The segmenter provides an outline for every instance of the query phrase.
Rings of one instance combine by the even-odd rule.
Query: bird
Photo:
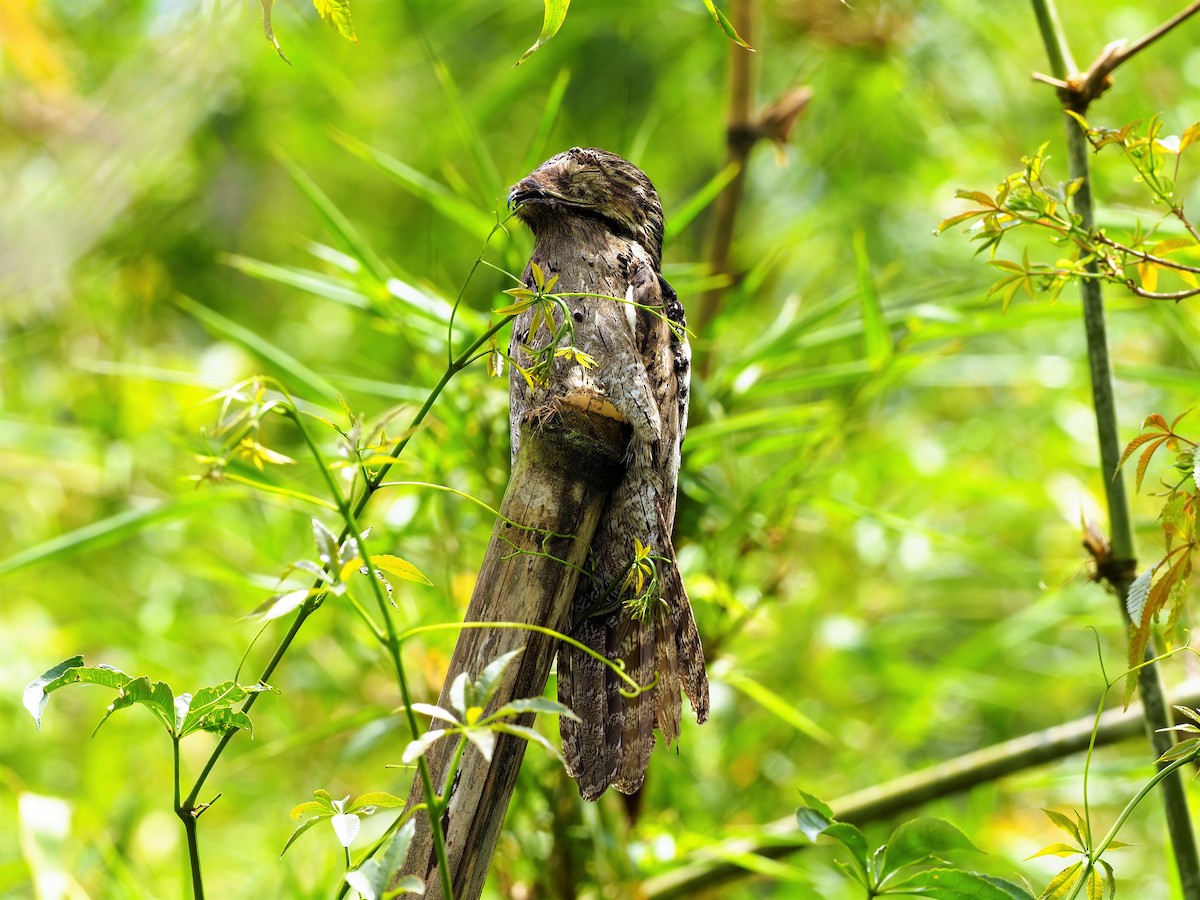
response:
[[[650,690],[629,698],[620,692],[625,685],[611,669],[574,646],[560,642],[557,659],[558,697],[580,720],[560,716],[563,758],[584,799],[597,800],[610,785],[626,795],[638,792],[644,781],[657,728],[668,747],[679,738],[683,691],[700,724],[709,716],[709,690],[702,645],[672,544],[682,443],[687,425],[690,365],[684,306],[660,272],[665,220],[657,191],[641,168],[604,149],[574,147],[547,160],[510,190],[509,206],[534,235],[534,250],[521,278],[527,293],[555,294],[554,304],[532,304],[515,316],[509,348],[511,450],[514,463],[519,450],[522,420],[554,409],[572,394],[599,397],[632,426],[625,469],[602,514],[571,605],[571,636],[613,662],[620,661],[631,678]]]

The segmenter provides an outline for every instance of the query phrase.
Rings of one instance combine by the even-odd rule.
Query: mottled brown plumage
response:
[[[612,659],[623,659],[628,673],[643,686],[659,678],[653,690],[630,699],[620,695],[621,682],[605,665],[565,644],[558,653],[559,697],[582,721],[561,720],[564,757],[585,798],[597,799],[610,784],[626,794],[637,790],[643,781],[657,726],[669,746],[680,735],[680,690],[687,695],[700,723],[708,717],[709,699],[702,647],[671,543],[682,438],[686,427],[690,360],[682,305],[660,274],[663,216],[657,193],[646,175],[621,157],[603,150],[574,148],[547,161],[514,187],[509,201],[537,238],[524,283],[534,288],[533,263],[554,283],[552,292],[602,295],[564,298],[571,333],[559,335],[559,348],[569,345],[596,360],[591,368],[570,352],[556,356],[542,379],[527,380],[526,374],[554,339],[551,329],[562,325],[562,310],[552,324],[530,308],[515,319],[509,354],[515,364],[510,374],[512,452],[517,454],[522,417],[553,406],[569,394],[600,395],[632,424],[627,472],[609,502],[592,543],[588,577],[582,577],[573,602],[575,639]],[[651,549],[640,567],[634,562],[639,545]]]

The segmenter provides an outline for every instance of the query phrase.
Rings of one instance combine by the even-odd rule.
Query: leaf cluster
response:
[[[828,805],[813,795],[800,792],[805,805],[797,810],[796,821],[802,833],[815,843],[821,837],[832,838],[850,853],[850,863],[839,860],[835,863],[845,875],[864,889],[866,897],[918,895],[943,900],[1034,900],[1030,892],[1005,880],[960,869],[946,864],[944,855],[958,851],[980,851],[956,826],[939,818],[923,817],[907,821],[896,827],[886,843],[872,850],[861,830],[853,824],[837,821]]]

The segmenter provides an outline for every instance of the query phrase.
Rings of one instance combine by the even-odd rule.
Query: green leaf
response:
[[[883,869],[885,873],[894,871],[904,866],[927,860],[932,857],[937,857],[946,852],[960,850],[971,850],[979,852],[973,843],[955,826],[944,820],[931,817],[921,817],[903,823],[895,829],[888,841]]]
[[[217,336],[234,342],[277,368],[290,382],[299,382],[320,397],[333,398],[338,393],[333,385],[282,349],[250,330],[219,313],[183,294],[175,294],[172,298],[177,305]]]
[[[667,234],[673,236],[677,235],[684,231],[699,214],[705,210],[736,177],[741,169],[737,162],[730,162],[689,198],[667,218]]]
[[[312,518],[312,525],[316,547],[321,561],[330,567],[330,572],[337,573],[341,568],[341,555],[336,536],[318,519]]]
[[[521,647],[502,655],[491,661],[480,674],[472,687],[472,695],[467,705],[472,706],[486,707],[499,686],[500,679],[508,665],[525,649]]]
[[[906,892],[937,900],[1033,900],[1032,895],[1016,885],[991,877],[952,868],[934,868],[917,873],[909,878],[890,887],[897,893]]]
[[[5,576],[24,569],[68,559],[78,553],[106,547],[133,537],[160,523],[183,518],[219,502],[225,502],[231,495],[215,492],[203,492],[184,499],[156,503],[144,508],[126,510],[30,547],[0,561],[0,576]]]
[[[862,863],[865,869],[868,864],[870,855],[865,837],[857,827],[849,823],[835,821],[824,829],[824,835],[840,842]]]
[[[1074,855],[1078,855],[1082,852],[1080,847],[1060,842],[1056,842],[1046,846],[1025,859],[1032,859],[1043,856],[1052,855],[1065,857]]]
[[[562,716],[576,721],[580,721],[579,717],[568,707],[558,702],[542,697],[530,697],[511,701],[495,713],[492,718],[497,718],[508,715],[516,715],[528,712],[549,714]]]
[[[713,0],[703,0],[705,6],[716,23],[727,36],[736,43],[748,50],[753,51],[753,49],[736,31],[732,24],[722,11],[717,8]]]
[[[524,52],[515,65],[520,65],[547,42],[559,31],[566,17],[570,0],[544,0],[544,17],[542,29],[535,43]]]
[[[93,731],[93,736],[114,713],[135,705],[143,705],[160,720],[168,731],[174,733],[175,715],[175,698],[169,685],[164,682],[151,682],[148,675],[130,679],[119,691],[118,695],[109,706],[104,716]]]
[[[286,615],[299,607],[311,596],[321,591],[310,589],[299,589],[273,595],[254,609],[248,616],[261,616],[264,621],[270,621]]]
[[[1082,847],[1086,846],[1086,842],[1082,833],[1077,823],[1065,815],[1056,811],[1046,809],[1042,810],[1052,822],[1059,828],[1074,838],[1077,846]]]
[[[393,555],[382,554],[372,556],[371,560],[373,565],[386,573],[408,581],[429,585],[433,583],[418,570],[415,566],[401,558]]]
[[[873,277],[864,233],[859,229],[854,235],[853,241],[859,287],[860,308],[863,322],[865,355],[870,364],[872,371],[877,372],[886,367],[893,354],[892,336],[884,315]]]
[[[283,153],[276,153],[277,157],[297,186],[323,219],[345,251],[354,257],[371,275],[379,284],[385,284],[390,276],[387,266],[348,218],[301,168]],[[328,6],[344,4],[344,0],[314,0],[319,11],[322,3]]]
[[[1069,895],[1082,874],[1084,867],[1082,862],[1077,862],[1055,874],[1040,896],[1039,900],[1063,900]]]
[[[341,36],[352,42],[357,43],[358,41],[353,28],[348,0],[314,0],[314,6],[322,18],[332,24]]]
[[[346,808],[346,812],[360,812],[365,815],[377,809],[401,808],[406,804],[405,800],[389,793],[380,791],[366,793],[358,797]]]
[[[62,662],[47,670],[27,686],[23,694],[23,705],[35,719],[36,727],[40,732],[41,718],[48,703],[48,694],[46,687],[57,680],[69,670],[77,669],[83,666],[83,656],[74,656]]]
[[[318,822],[330,817],[333,813],[322,813],[324,814],[314,815],[295,829],[285,843],[280,855],[281,858],[295,841],[304,833],[314,826]],[[303,806],[308,806],[311,804],[303,804]]]
[[[424,882],[415,876],[407,876],[399,881],[393,890],[388,891],[388,883],[393,873],[399,870],[408,854],[415,832],[416,820],[411,819],[400,827],[381,858],[368,860],[358,867],[345,875],[346,882],[366,900],[382,900],[386,897],[393,897],[405,892],[424,893]]]
[[[532,728],[508,723],[499,723],[491,727],[494,731],[506,733],[530,742],[536,743],[544,749],[553,757],[558,760],[562,759],[560,751],[544,736]]]
[[[448,220],[457,224],[480,241],[485,240],[495,224],[494,215],[481,210],[444,186],[402,162],[348,135],[334,134],[335,139],[353,154],[376,166]]]
[[[739,691],[792,728],[826,746],[833,746],[837,741],[831,734],[810,718],[802,713],[789,701],[744,673],[731,668],[720,677],[723,682]]]

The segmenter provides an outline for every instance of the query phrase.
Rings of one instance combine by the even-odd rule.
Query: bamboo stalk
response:
[[[1123,473],[1119,471],[1120,445],[1100,277],[1080,279],[1082,302],[1102,474],[1108,509],[1112,560],[1105,577],[1115,591],[1122,619],[1127,617],[1126,602],[1130,585],[1136,576],[1135,547],[1130,508]],[[1200,900],[1200,863],[1182,775],[1177,771],[1162,782],[1162,800],[1183,895],[1188,900]],[[1158,665],[1151,663],[1138,670],[1138,684],[1147,734],[1156,758],[1172,747],[1173,736],[1160,730],[1171,725]],[[1070,178],[1081,179],[1081,187],[1073,198],[1073,209],[1082,219],[1082,226],[1090,231],[1094,226],[1094,201],[1091,193],[1089,143],[1076,122],[1068,118],[1066,126]],[[1031,0],[1055,78],[1070,84],[1078,79],[1065,34],[1058,19],[1053,0]],[[1065,108],[1083,115],[1094,95],[1060,92]],[[1094,259],[1087,264],[1089,272],[1099,276],[1099,266]],[[1155,653],[1152,640],[1145,651],[1148,659]]]

